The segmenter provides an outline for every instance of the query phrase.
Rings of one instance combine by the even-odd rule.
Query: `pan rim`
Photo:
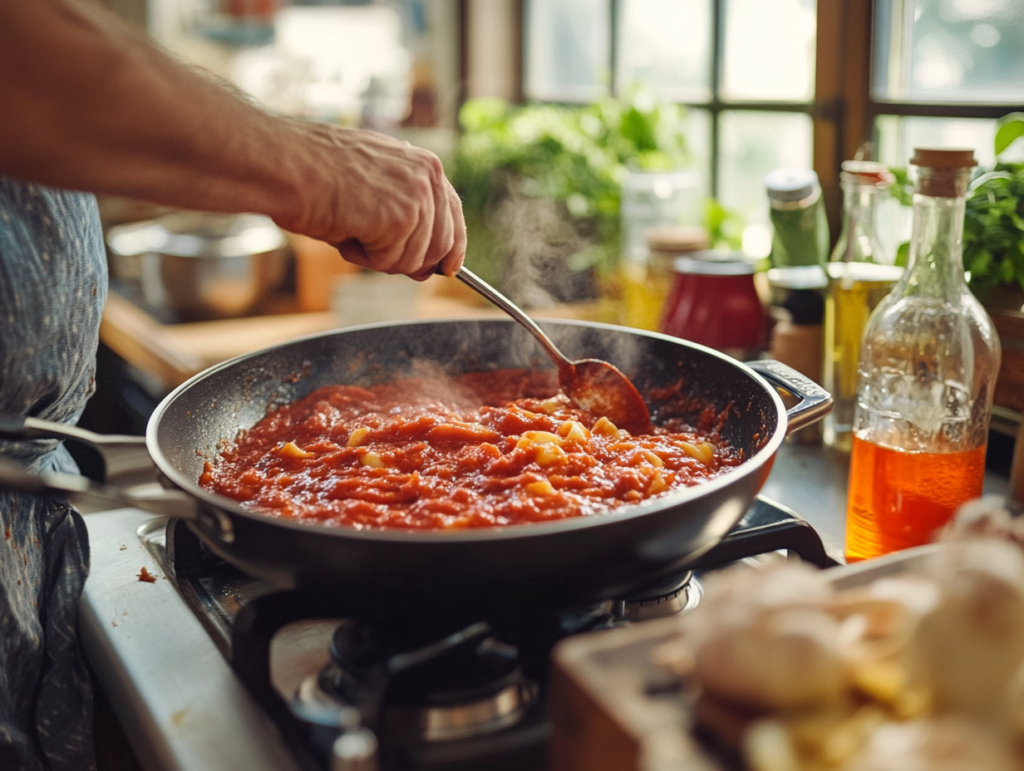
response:
[[[712,494],[746,476],[756,473],[776,455],[785,437],[787,423],[786,408],[776,390],[758,373],[743,363],[711,348],[669,335],[600,322],[554,319],[538,319],[538,323],[606,330],[660,340],[701,352],[733,366],[764,389],[774,404],[778,418],[773,434],[758,451],[739,466],[715,478],[655,500],[621,506],[596,514],[550,521],[450,530],[386,529],[354,528],[347,525],[329,525],[283,519],[245,509],[237,501],[205,490],[195,481],[188,480],[165,456],[159,446],[157,435],[163,415],[181,395],[204,380],[244,362],[291,345],[352,332],[412,326],[440,326],[466,322],[516,325],[516,321],[499,317],[474,319],[449,317],[445,318],[384,322],[339,328],[302,336],[228,359],[199,372],[171,391],[157,406],[147,423],[146,446],[151,458],[159,471],[178,488],[208,505],[255,522],[333,538],[388,542],[397,544],[434,542],[439,543],[482,542],[536,538],[596,528],[654,514]]]

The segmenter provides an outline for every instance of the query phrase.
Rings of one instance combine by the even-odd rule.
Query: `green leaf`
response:
[[[899,267],[906,267],[909,256],[909,249],[910,245],[909,242],[903,242],[898,246],[894,262],[895,265]]]
[[[999,119],[995,136],[994,145],[994,151],[997,156],[1003,153],[1015,140],[1024,135],[1024,113],[1017,112],[1009,114]]]
[[[967,264],[967,269],[971,272],[972,278],[984,276],[988,276],[991,270],[992,264],[992,255],[988,250],[982,249],[971,257],[965,260]]]

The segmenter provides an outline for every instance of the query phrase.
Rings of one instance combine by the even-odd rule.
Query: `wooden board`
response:
[[[679,619],[674,617],[635,624],[624,628],[578,636],[561,642],[554,651],[551,681],[551,704],[552,718],[551,767],[554,771],[638,771],[658,767],[685,768],[689,771],[717,771],[721,768],[703,752],[691,735],[689,710],[684,699],[665,689],[672,678],[653,663],[652,655],[656,648],[677,635]]]

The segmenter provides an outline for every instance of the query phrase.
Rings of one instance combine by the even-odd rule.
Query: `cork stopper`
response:
[[[977,165],[973,149],[965,148],[915,148],[914,154],[908,163],[921,167],[946,168],[972,168]]]
[[[977,165],[973,150],[959,148],[947,149],[916,148],[909,163],[918,167],[915,191],[926,196],[951,198],[965,196],[970,176],[970,169]]]

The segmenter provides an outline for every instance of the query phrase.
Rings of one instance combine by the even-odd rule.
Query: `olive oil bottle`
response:
[[[892,176],[883,164],[865,161],[847,161],[842,165],[841,183],[844,193],[844,212],[842,230],[827,267],[828,277],[824,326],[824,367],[822,384],[834,397],[833,411],[824,420],[823,439],[827,445],[847,452],[852,449],[852,428],[856,403],[858,362],[861,340],[871,312],[888,293],[903,271],[892,264],[895,256],[884,253],[877,236],[875,219],[876,201],[891,186]]]

